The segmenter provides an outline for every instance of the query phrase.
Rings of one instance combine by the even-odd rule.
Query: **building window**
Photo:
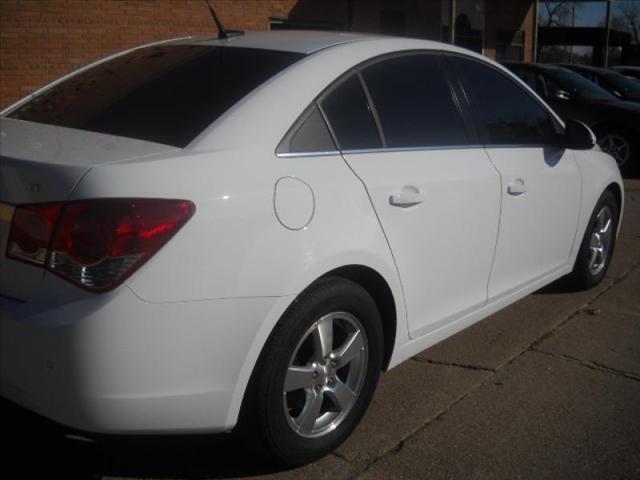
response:
[[[524,61],[524,48],[525,32],[521,30],[511,30],[497,29],[496,36],[497,41],[496,46],[496,61]]]

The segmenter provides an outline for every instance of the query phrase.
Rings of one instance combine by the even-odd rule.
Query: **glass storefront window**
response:
[[[484,41],[485,15],[485,0],[455,0],[454,28],[455,38],[454,44],[475,51],[479,53],[483,53]],[[442,41],[450,41],[451,0],[442,0],[442,26],[443,24],[442,37]]]

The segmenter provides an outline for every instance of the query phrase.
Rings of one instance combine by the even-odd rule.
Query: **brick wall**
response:
[[[212,35],[216,30],[204,0],[0,0],[0,109],[58,77],[92,61],[123,49],[158,40],[187,35]],[[248,30],[268,30],[268,17],[272,15],[287,16],[297,0],[215,0],[216,10],[227,27]]]
[[[64,74],[86,64],[118,51],[149,42],[188,35],[213,35],[216,31],[205,0],[0,0],[0,108],[5,106]],[[214,0],[215,7],[226,27],[247,30],[268,30],[270,16],[286,17],[296,20],[312,20],[328,22],[358,31],[378,32],[381,27],[381,15],[384,10],[397,10],[405,13],[406,35],[441,40],[441,0]],[[534,0],[485,0],[486,12],[485,39],[485,54],[495,59],[496,43],[496,29],[525,30],[525,60],[532,60]]]

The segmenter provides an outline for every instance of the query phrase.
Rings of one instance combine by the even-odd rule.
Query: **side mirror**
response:
[[[565,128],[564,135],[562,135],[563,145],[566,148],[577,150],[590,150],[596,145],[596,137],[589,127],[583,123],[575,120],[568,119],[565,123]]]
[[[560,89],[559,89],[552,92],[552,96],[554,99],[565,100],[569,100],[570,98],[570,93],[564,90]]]

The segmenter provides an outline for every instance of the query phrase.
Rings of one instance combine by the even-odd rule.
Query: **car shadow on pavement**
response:
[[[169,436],[114,436],[102,437],[93,442],[68,437],[68,430],[30,413],[0,398],[0,412],[2,420],[2,458],[0,472],[6,479],[18,474],[20,478],[55,478],[56,474],[65,479],[99,479],[103,476],[116,477],[171,479],[177,478],[184,479],[231,478],[261,475],[281,471],[277,467],[268,464],[252,452],[232,434]]]

